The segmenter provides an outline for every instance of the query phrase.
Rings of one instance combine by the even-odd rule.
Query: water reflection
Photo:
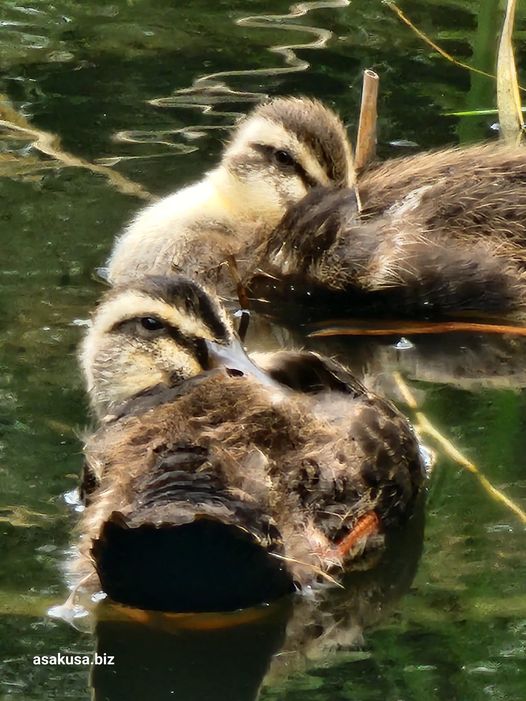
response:
[[[309,61],[298,56],[297,51],[324,49],[333,36],[333,31],[322,27],[293,23],[313,10],[346,8],[351,0],[308,0],[290,6],[286,14],[263,14],[237,18],[234,23],[239,27],[273,30],[311,35],[312,39],[305,42],[277,44],[267,47],[268,51],[281,57],[285,66],[226,70],[202,75],[194,80],[192,86],[175,90],[172,96],[152,98],[148,101],[152,106],[164,108],[179,108],[196,110],[209,117],[220,120],[219,124],[186,125],[178,129],[158,131],[129,130],[117,132],[115,141],[158,144],[170,147],[173,153],[185,154],[197,149],[194,141],[210,131],[217,130],[229,131],[235,123],[252,105],[266,98],[268,94],[262,91],[239,90],[228,84],[233,79],[270,77],[306,71],[310,66]],[[238,105],[243,107],[242,111],[218,109],[222,105]],[[130,157],[111,157],[103,162],[114,164]]]
[[[333,589],[283,601],[275,605],[228,615],[175,616],[144,612],[103,604],[99,607],[96,634],[99,660],[111,654],[116,662],[113,666],[95,665],[92,670],[91,683],[96,701],[116,701],[127,697],[163,701],[174,698],[184,701],[254,701],[262,684],[270,687],[309,668],[336,662],[340,652],[361,651],[367,647],[363,632],[385,621],[394,607],[409,589],[415,575],[422,550],[424,511],[423,500],[404,528],[392,534],[385,551],[373,561],[362,563],[363,570],[350,573],[345,582],[345,589]]]
[[[204,621],[203,628],[164,627],[157,622],[157,626],[131,622],[99,621],[96,630],[98,656],[114,656],[115,666],[94,666],[91,677],[95,701],[119,701],[130,698],[153,701],[167,701],[175,698],[182,701],[251,701],[257,697],[259,688],[272,656],[280,647],[284,638],[290,606],[282,606],[268,612],[262,611],[259,620],[230,626],[224,621]]]

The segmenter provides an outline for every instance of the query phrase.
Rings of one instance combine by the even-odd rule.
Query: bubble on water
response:
[[[91,327],[91,323],[89,319],[74,319],[70,324],[70,326],[85,328]]]
[[[84,618],[89,615],[89,611],[84,607],[78,604],[72,605],[67,602],[63,604],[53,606],[48,609],[47,613],[51,618],[60,619],[70,623],[75,620],[82,618]]]
[[[395,343],[393,347],[398,350],[408,350],[414,348],[414,344],[408,339],[404,337],[401,337],[399,341]]]
[[[426,475],[429,477],[432,470],[436,462],[437,456],[436,452],[427,446],[423,444],[419,444],[419,452],[423,465]]]

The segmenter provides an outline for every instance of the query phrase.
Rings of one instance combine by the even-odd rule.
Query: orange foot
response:
[[[357,543],[361,540],[372,535],[376,535],[380,532],[381,522],[375,511],[371,511],[359,518],[354,527],[345,537],[335,544],[334,552],[341,558],[346,557]]]

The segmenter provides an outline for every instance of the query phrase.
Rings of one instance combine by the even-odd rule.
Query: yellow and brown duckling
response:
[[[336,293],[349,313],[429,318],[461,314],[525,317],[526,307],[526,149],[484,145],[461,149],[452,149],[392,160],[373,167],[363,175],[358,184],[363,209],[359,214],[354,191],[318,188],[290,208],[274,231],[260,247],[254,268],[276,277],[276,288],[290,295],[290,285],[323,303],[323,292]],[[265,277],[256,272],[249,284],[257,294],[263,288],[268,292]]]
[[[181,277],[150,277],[113,289],[98,307],[80,353],[91,399],[101,425],[87,440],[83,493],[87,505],[81,521],[81,561],[97,573],[103,590],[116,601],[145,608],[182,611],[229,610],[268,601],[294,590],[337,580],[359,553],[381,545],[385,532],[406,518],[424,480],[419,445],[408,422],[392,404],[367,391],[343,366],[313,353],[284,351],[266,356],[258,367],[245,353],[219,303],[194,282]]]
[[[311,188],[319,185],[344,187],[352,185],[353,175],[350,150],[344,126],[336,114],[316,100],[304,98],[277,98],[259,106],[240,123],[226,147],[219,165],[208,173],[198,182],[168,196],[142,210],[117,240],[108,263],[108,279],[113,284],[119,284],[144,275],[180,273],[193,277],[222,293],[229,294],[235,287],[224,263],[234,254],[240,267],[256,242],[274,228],[288,207],[302,198]]]

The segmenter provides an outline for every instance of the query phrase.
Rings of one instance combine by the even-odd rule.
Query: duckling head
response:
[[[351,151],[345,128],[337,115],[317,100],[287,97],[275,99],[259,106],[239,124],[226,148],[220,166],[210,174],[217,189],[227,202],[231,202],[236,212],[274,226],[289,206],[298,201],[312,188],[318,186],[349,187],[355,182]]]
[[[232,374],[252,374],[262,381],[270,381],[265,373],[252,363],[246,354],[223,308],[199,284],[178,275],[172,277],[150,276],[126,286],[117,287],[108,293],[95,312],[91,326],[81,346],[80,360],[93,408],[99,416],[105,415],[118,405],[136,395],[158,386],[174,386],[215,367],[224,367]]]

